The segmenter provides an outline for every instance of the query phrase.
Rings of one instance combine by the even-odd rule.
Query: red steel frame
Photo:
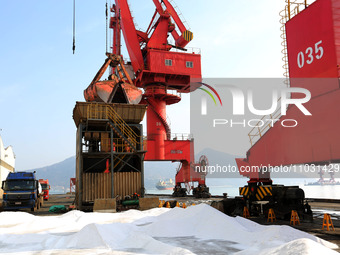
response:
[[[186,28],[173,7],[168,0],[153,0],[156,7],[155,13],[146,32],[136,30],[127,0],[116,0],[111,10],[114,14],[110,21],[110,28],[114,29],[113,48],[113,54],[121,54],[120,48],[121,42],[120,33],[122,31],[135,75],[134,83],[136,86],[144,89],[143,99],[141,103],[148,104],[147,115],[147,139],[145,148],[147,152],[145,155],[145,161],[178,161],[182,163],[180,168],[176,176],[176,187],[180,187],[182,183],[197,182],[201,185],[205,186],[205,175],[194,171],[194,151],[193,140],[189,139],[185,140],[172,140],[171,135],[170,128],[166,120],[166,109],[167,105],[178,103],[181,99],[177,93],[169,93],[169,89],[182,93],[190,93],[190,85],[194,82],[201,81],[201,58],[200,54],[169,51],[173,48],[182,49],[192,40],[193,36]],[[167,39],[170,33],[175,41],[175,45],[169,45]],[[191,62],[188,67],[187,62]]]

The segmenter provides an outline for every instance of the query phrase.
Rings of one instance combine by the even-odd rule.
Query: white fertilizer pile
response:
[[[338,246],[304,232],[295,229],[288,226],[263,226],[241,217],[230,217],[205,204],[200,204],[186,209],[178,208],[171,209],[159,208],[146,211],[131,210],[123,213],[85,213],[78,211],[72,211],[61,216],[35,216],[22,212],[0,212],[0,253],[25,254],[210,254],[271,254],[275,255],[292,254],[339,254],[333,250]]]

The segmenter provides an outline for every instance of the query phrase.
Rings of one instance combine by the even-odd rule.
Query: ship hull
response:
[[[159,190],[173,190],[174,187],[160,186],[158,185],[155,187]]]

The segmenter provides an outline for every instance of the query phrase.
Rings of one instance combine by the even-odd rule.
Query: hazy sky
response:
[[[105,59],[105,1],[78,0],[76,10],[76,55],[72,54],[72,0],[51,1],[41,0],[32,1],[22,0],[14,1],[0,0],[0,30],[1,37],[0,46],[0,110],[0,133],[6,146],[12,145],[16,156],[16,169],[21,170],[35,168],[55,163],[75,154],[75,135],[76,129],[72,117],[72,111],[76,101],[83,101],[83,91],[89,84]],[[278,0],[210,0],[177,0],[176,2],[189,24],[194,35],[194,39],[188,46],[202,49],[202,71],[204,77],[282,77],[282,63],[279,13],[284,7],[284,1]],[[168,108],[168,114],[171,119],[172,132],[189,133],[189,98],[183,95],[183,102]],[[151,0],[130,0],[135,19],[141,29],[146,29],[154,11],[154,6]],[[128,57],[125,50],[124,57]],[[180,117],[177,112],[183,113]]]

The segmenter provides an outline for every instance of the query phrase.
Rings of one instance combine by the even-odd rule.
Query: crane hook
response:
[[[73,54],[75,54],[75,0],[73,2],[73,47],[72,45]]]

